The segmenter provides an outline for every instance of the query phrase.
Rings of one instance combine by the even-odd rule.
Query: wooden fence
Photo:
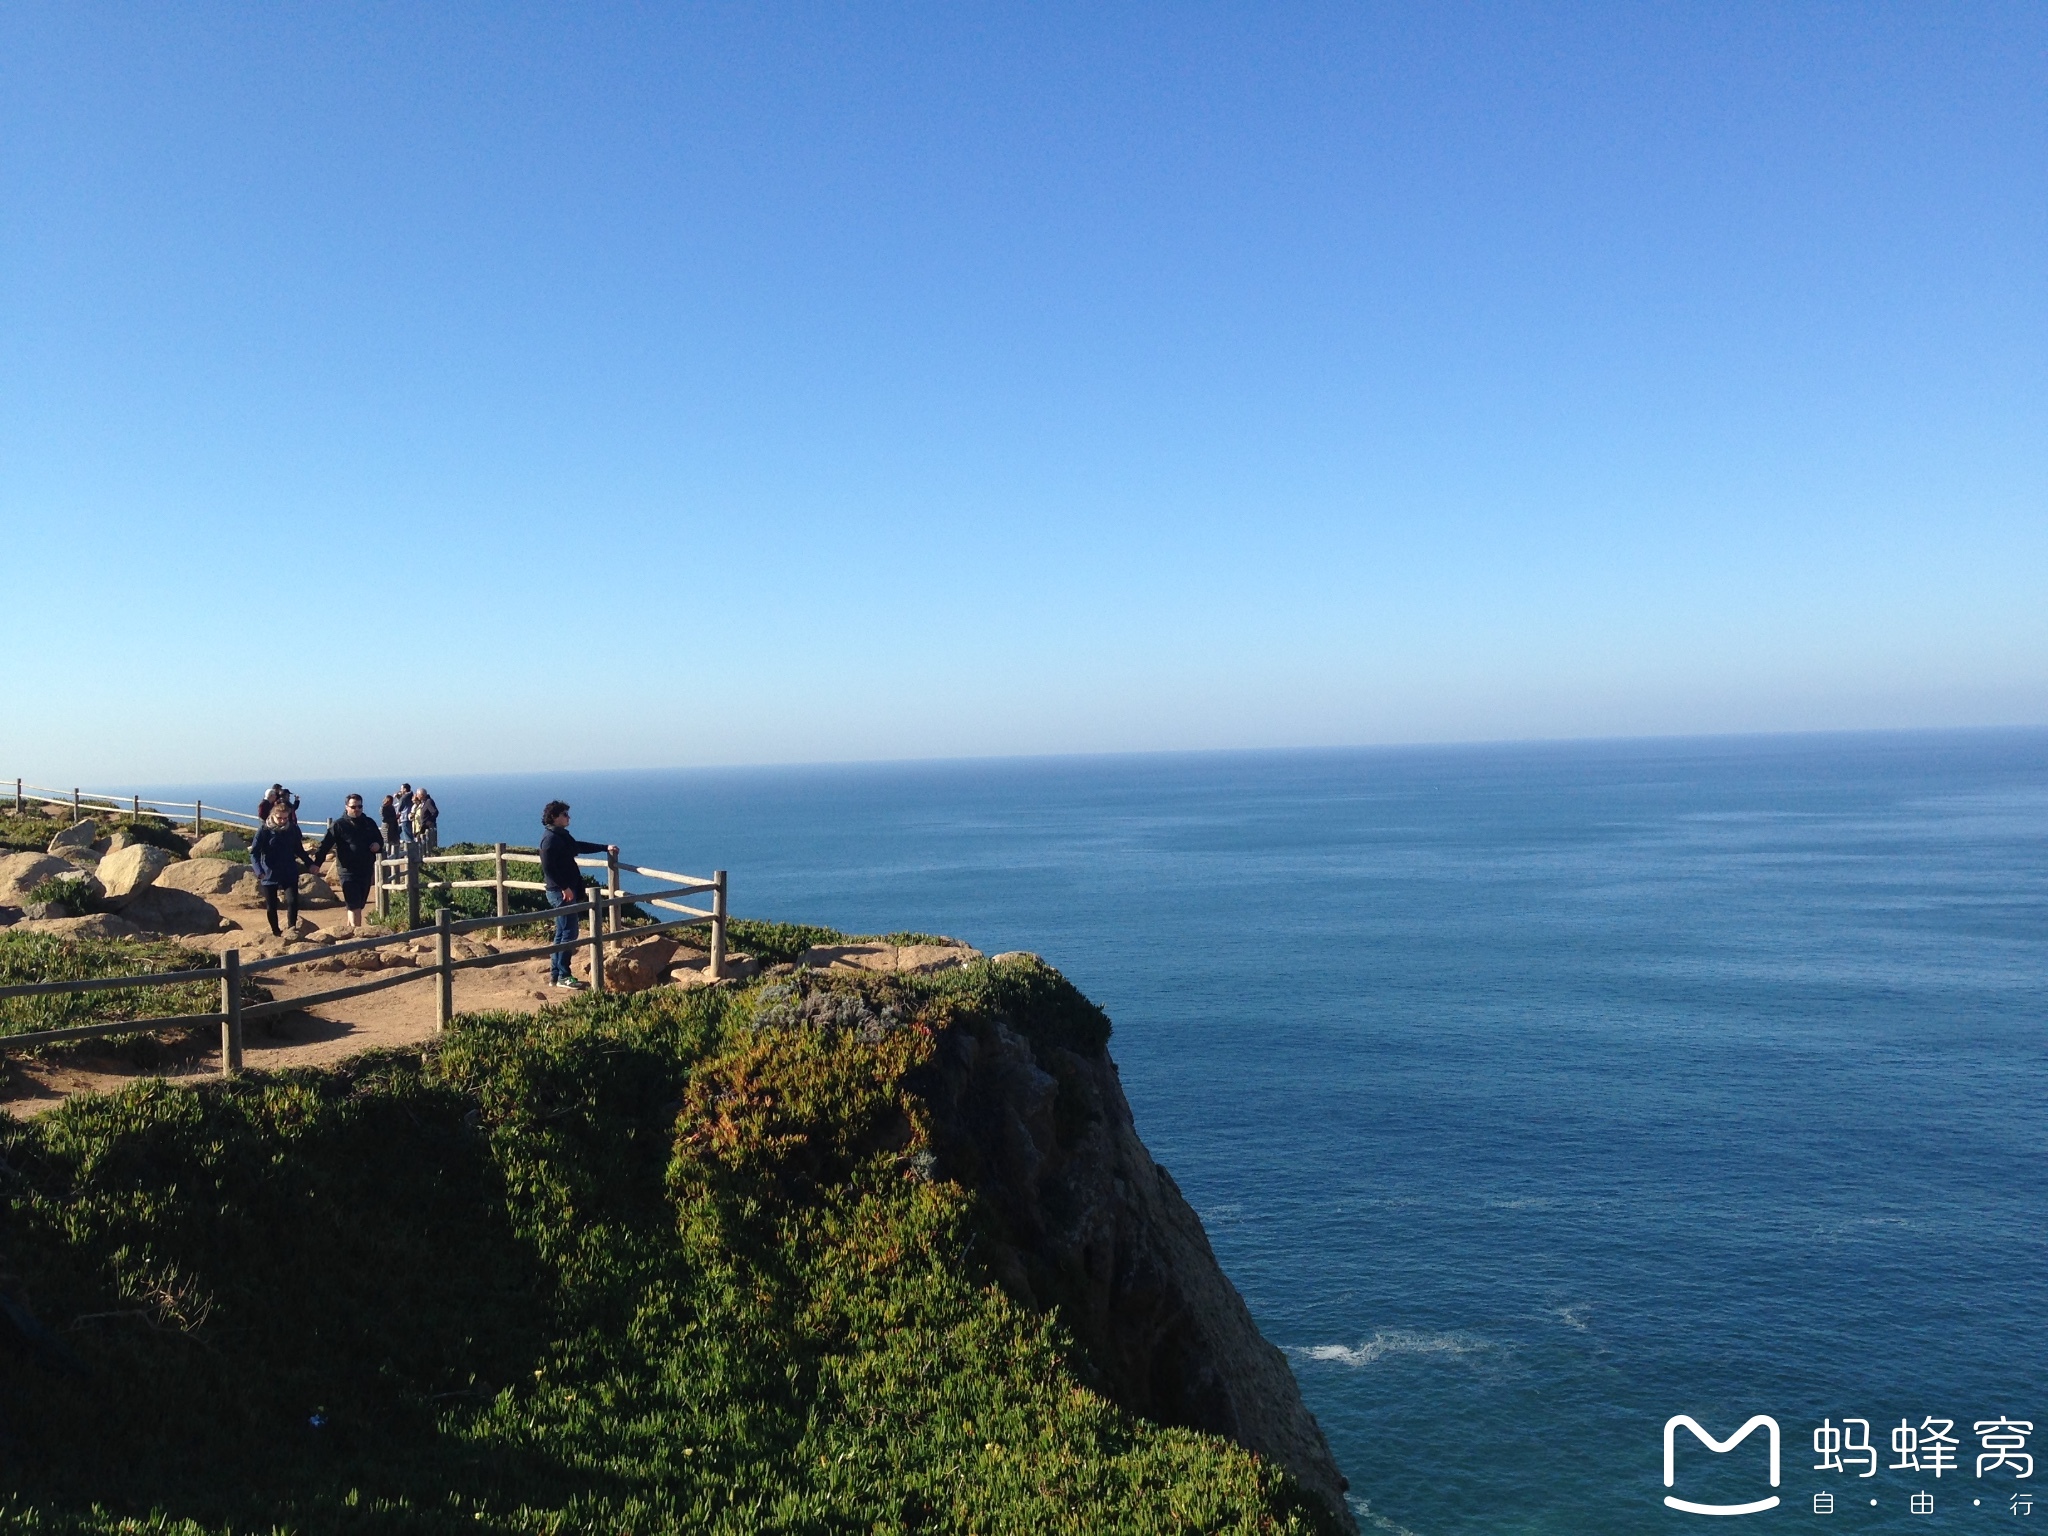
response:
[[[112,1021],[0,1037],[0,1051],[163,1028],[221,1026],[223,1076],[242,1069],[244,1023],[431,979],[437,986],[436,1030],[444,1029],[453,1013],[453,975],[460,970],[490,967],[581,948],[591,951],[593,988],[603,991],[606,943],[700,925],[710,928],[709,980],[722,979],[726,952],[727,874],[721,869],[707,880],[606,860],[579,859],[579,865],[603,865],[610,878],[581,902],[532,913],[508,914],[505,894],[508,889],[540,889],[539,883],[504,879],[505,866],[527,852],[498,845],[495,881],[445,882],[452,888],[497,886],[496,914],[456,921],[446,906],[438,908],[430,925],[417,920],[422,864],[477,861],[477,854],[421,858],[416,846],[407,857],[382,862],[406,868],[408,880],[387,883],[380,872],[380,904],[393,890],[407,892],[411,918],[407,929],[243,962],[237,949],[224,950],[218,965],[176,972],[0,986],[0,999],[167,986],[218,979],[220,1004],[216,1012]],[[246,1005],[240,996],[243,976],[416,941],[424,930],[436,939],[435,963],[295,998]],[[589,916],[588,936],[458,959],[453,952],[453,938],[494,927],[502,938],[505,927]],[[679,918],[624,928],[619,921],[624,907],[636,903],[685,914]],[[675,882],[645,893],[622,889],[621,873]],[[709,908],[686,905],[674,898],[709,893]]]
[[[16,811],[23,810],[30,801],[71,806],[74,825],[90,814],[155,814],[177,823],[188,822],[195,835],[201,831],[204,821],[253,829],[261,825],[255,813],[215,808],[209,810],[200,802],[180,802],[147,798],[138,794],[120,795],[83,791],[75,786],[69,791],[27,784],[18,777],[15,782],[14,797]],[[324,832],[328,823],[319,819],[301,823],[304,828]]]

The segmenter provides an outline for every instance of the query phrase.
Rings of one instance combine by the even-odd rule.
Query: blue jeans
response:
[[[558,914],[554,920],[554,943],[560,945],[572,943],[577,938],[578,918],[574,915]],[[571,951],[558,949],[551,957],[550,976],[551,981],[567,980],[571,975]],[[550,906],[559,907],[579,905],[583,899],[582,893],[550,889],[546,893]]]

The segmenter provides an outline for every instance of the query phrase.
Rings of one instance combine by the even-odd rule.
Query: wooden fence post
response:
[[[604,937],[605,915],[602,888],[588,890],[586,894],[590,902],[591,932],[590,947],[592,959],[592,989],[601,992],[605,990],[604,971]]]
[[[202,831],[202,822],[203,802],[195,800],[194,807],[193,830],[195,837],[199,836]]]
[[[239,950],[231,947],[222,953],[221,1011],[225,1016],[222,1025],[222,1077],[228,1077],[241,1070],[243,1063],[243,1039],[241,1009],[241,974]]]
[[[416,930],[421,926],[420,908],[421,854],[419,843],[415,841],[406,844],[407,920],[408,931]]]
[[[717,869],[714,873],[714,886],[712,897],[711,945],[707,969],[708,979],[715,981],[723,978],[726,947],[727,898],[727,871]]]
[[[619,871],[619,859],[617,854],[607,852],[607,889],[613,904],[609,909],[612,927],[616,931],[623,927],[622,906],[617,903],[622,889]]]
[[[18,815],[25,809],[23,787],[23,780],[18,777],[16,783],[15,808]]]
[[[506,842],[500,841],[495,844],[495,911],[500,921],[494,931],[498,940],[503,941],[505,934],[504,919],[508,912],[507,871]]]
[[[132,815],[138,819],[140,815],[140,807],[139,794],[132,797]]]
[[[74,826],[82,819],[81,798],[79,789],[74,786]]]
[[[452,1017],[452,958],[451,910],[446,906],[440,906],[436,912],[436,949],[438,974],[437,983],[437,1007],[436,1032],[445,1031]]]

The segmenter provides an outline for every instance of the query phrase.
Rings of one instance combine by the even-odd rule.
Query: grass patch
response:
[[[91,883],[81,872],[49,877],[37,883],[26,895],[29,902],[64,902],[75,913],[85,913],[93,910],[94,902]]]
[[[939,977],[581,999],[534,1016],[465,1016],[435,1051],[181,1090],[153,1083],[0,1128],[10,1258],[43,1318],[84,1367],[72,1375],[3,1357],[9,1524],[36,1531],[829,1532],[1287,1532],[1331,1529],[1328,1518],[1278,1470],[1225,1441],[1136,1419],[1080,1384],[1059,1322],[1013,1304],[977,1264],[974,1190],[935,1178],[915,1083],[939,1028],[973,1009],[1005,1008],[1027,1032],[1070,1033],[1079,995],[1061,980],[983,966]]]
[[[52,981],[149,974],[206,968],[216,963],[215,956],[167,940],[71,939],[51,934],[0,930],[0,986]],[[219,983],[209,980],[172,985],[0,999],[0,1037],[109,1021],[208,1013],[218,1008]],[[145,1067],[171,1060],[181,1040],[164,1041],[146,1032],[38,1047],[39,1053],[112,1052]],[[245,1001],[267,1000],[269,992],[252,982],[245,982]]]

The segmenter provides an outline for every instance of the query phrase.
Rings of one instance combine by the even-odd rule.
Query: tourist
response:
[[[382,800],[380,811],[384,844],[388,851],[394,851],[400,846],[401,840],[399,819],[394,795],[387,795]]]
[[[414,796],[410,783],[402,783],[399,793],[395,798],[395,809],[400,830],[400,842],[408,846],[413,840],[412,808]]]
[[[362,926],[364,908],[376,877],[378,862],[386,846],[379,824],[364,813],[362,795],[353,793],[346,798],[344,815],[331,823],[312,860],[315,867],[323,863],[332,852],[339,863],[341,896],[349,914],[349,925],[352,930]]]
[[[429,793],[423,788],[414,795],[411,814],[415,840],[421,843],[426,853],[432,853],[437,845],[438,808]]]
[[[296,811],[300,804],[299,798],[279,784],[274,784],[259,803],[257,812],[259,823],[267,823],[273,810],[281,805],[287,808],[296,820]]]
[[[583,877],[575,862],[577,854],[595,853],[618,854],[617,845],[601,845],[577,840],[569,834],[570,806],[558,800],[549,802],[543,810],[544,833],[537,848],[549,905],[558,908],[576,905],[584,899]],[[551,957],[551,985],[562,988],[581,989],[585,984],[571,975],[569,950],[559,947]],[[578,925],[575,915],[558,914],[555,919],[554,943],[559,946],[572,944],[576,938]]]
[[[251,862],[263,894],[266,915],[273,935],[280,935],[277,906],[280,890],[285,894],[287,925],[297,932],[300,873],[308,862],[302,834],[288,804],[274,803],[265,824],[258,830],[251,849]]]

